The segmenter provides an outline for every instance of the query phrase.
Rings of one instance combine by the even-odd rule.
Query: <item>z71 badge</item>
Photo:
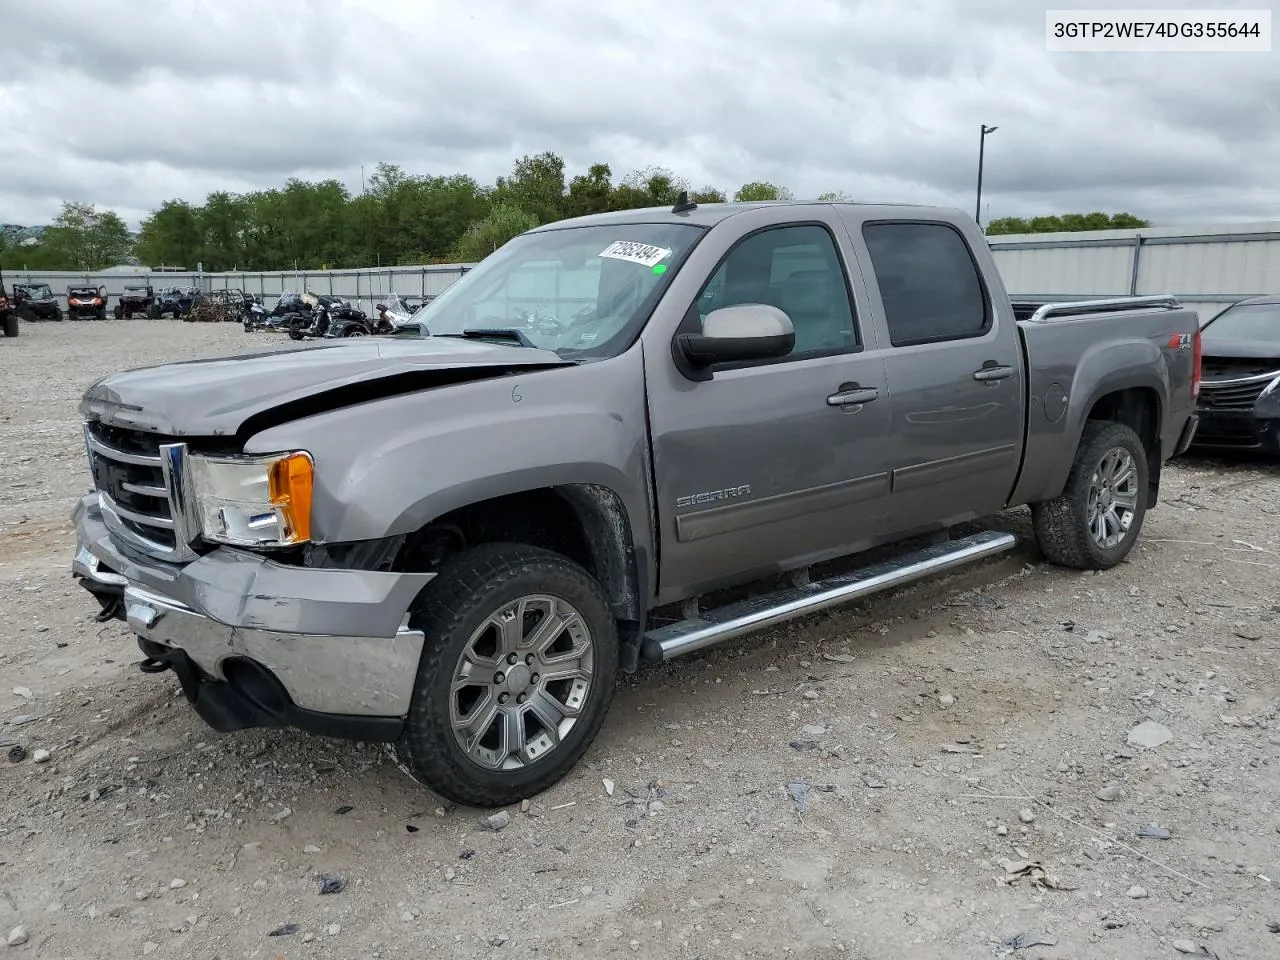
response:
[[[752,493],[750,485],[742,485],[680,497],[676,501],[676,509],[699,505],[703,505],[748,496]]]

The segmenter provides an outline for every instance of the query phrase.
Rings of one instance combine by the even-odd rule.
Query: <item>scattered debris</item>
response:
[[[952,694],[944,693],[939,696],[938,699],[939,705],[943,708],[949,708],[955,704],[955,698]]]
[[[808,793],[809,790],[807,782],[802,780],[793,780],[788,783],[788,789],[791,797],[795,805],[796,812],[801,813],[805,812]]]
[[[459,853],[459,859],[466,860],[471,860],[475,855],[476,851],[473,849],[465,849]]]
[[[33,699],[33,692],[28,688],[20,686],[13,688],[13,694],[21,698],[28,700]]]
[[[614,793],[615,787],[614,781],[608,778],[603,778],[602,782],[607,796],[612,797]]]
[[[1124,798],[1124,792],[1121,786],[1114,783],[1110,783],[1098,790],[1095,795],[1097,799],[1106,802],[1113,802]]]
[[[20,924],[10,932],[7,939],[7,945],[10,947],[20,946],[28,942],[29,936],[25,927]]]
[[[410,833],[414,833],[419,832],[420,828],[415,825],[411,824],[406,824],[406,831]]]
[[[822,725],[811,725],[802,726],[800,733],[802,738],[815,739],[824,736],[829,732],[829,728]]]
[[[871,789],[883,789],[887,787],[886,782],[878,776],[872,773],[863,773],[862,779],[865,786]]]
[[[7,755],[9,762],[14,763],[22,762],[28,756],[25,748],[20,745],[13,745],[8,751]]]
[[[815,700],[819,698],[819,694],[816,690],[811,689],[804,691],[803,696],[804,698],[810,700]]]
[[[175,890],[185,888],[189,883],[184,879],[176,878],[170,881],[169,887],[171,890]]]
[[[816,740],[806,739],[791,740],[789,745],[794,749],[800,751],[804,751],[817,749],[819,745]]]
[[[1173,733],[1163,724],[1148,720],[1141,723],[1130,731],[1127,738],[1127,742],[1147,749],[1153,749],[1162,745],[1173,739]]]
[[[313,855],[321,853],[321,848],[313,844],[307,844],[303,850],[304,854]]]
[[[838,654],[822,653],[823,659],[830,662],[846,664],[854,662],[855,656],[848,653],[836,653]]]
[[[1136,835],[1141,838],[1165,840],[1171,839],[1171,831],[1155,824],[1148,824],[1141,827],[1136,831]]]
[[[353,811],[354,807],[349,805],[342,805],[335,810],[335,814],[341,816]]]
[[[272,822],[280,822],[292,816],[293,812],[291,808],[285,807],[278,811],[270,818]]]
[[[1178,939],[1173,941],[1171,945],[1175,951],[1184,954],[1201,954],[1202,952],[1194,941],[1187,939]]]
[[[495,832],[505,829],[511,822],[510,814],[507,811],[503,810],[486,818],[484,822],[487,827]]]
[[[341,893],[346,887],[346,881],[340,877],[322,874],[317,877],[319,884],[319,892],[322,895],[335,894]]]
[[[999,864],[1005,872],[1004,876],[996,879],[998,884],[1004,886],[1011,886],[1022,880],[1029,880],[1034,888],[1039,889],[1063,891],[1072,891],[1078,889],[1077,885],[1065,882],[1056,876],[1047,873],[1039,861],[1000,859]]]
[[[36,749],[32,756],[33,762],[39,764],[49,762],[51,755],[50,751],[46,749]]]
[[[1057,938],[1045,933],[1033,932],[1025,932],[1007,938],[1001,943],[1001,947],[1006,950],[1019,951],[1036,946],[1055,946],[1058,942]]]
[[[287,923],[271,931],[268,935],[270,937],[275,937],[290,936],[296,934],[300,927],[294,923]]]
[[[1137,900],[1142,899],[1147,899],[1149,895],[1148,891],[1143,887],[1139,885],[1133,885],[1125,892],[1128,898]]]
[[[981,748],[971,744],[966,744],[956,743],[941,746],[941,752],[949,754],[954,754],[977,755],[981,753]]]
[[[1024,808],[1019,811],[1019,818],[1021,822],[1029,824],[1035,821],[1035,813],[1029,808]]]

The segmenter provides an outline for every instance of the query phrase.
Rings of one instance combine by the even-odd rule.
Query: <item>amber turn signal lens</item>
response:
[[[291,541],[300,542],[309,540],[314,467],[311,457],[304,453],[295,453],[273,463],[269,471],[269,492],[271,503],[279,508],[284,518],[286,527],[285,536]]]

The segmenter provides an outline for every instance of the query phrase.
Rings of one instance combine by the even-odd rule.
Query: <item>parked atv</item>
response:
[[[139,313],[149,316],[151,307],[155,301],[154,289],[149,285],[126,285],[118,303],[114,309],[115,319],[131,319],[134,313]]]
[[[153,319],[159,319],[169,314],[176,320],[187,315],[198,297],[198,291],[194,289],[183,290],[178,288],[168,288],[160,292],[159,296],[150,306],[148,310],[148,316]]]
[[[10,302],[4,283],[2,270],[0,270],[0,327],[5,337],[15,337],[19,335],[19,325],[17,313]]]
[[[19,317],[28,322],[39,320],[49,320],[62,321],[63,312],[56,296],[47,283],[14,283],[13,287],[12,308]]]
[[[107,316],[107,294],[105,286],[73,286],[67,287],[68,314],[71,320],[105,320]]]

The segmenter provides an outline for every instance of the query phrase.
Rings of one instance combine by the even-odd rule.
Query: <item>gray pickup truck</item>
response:
[[[673,207],[599,215],[543,226],[510,241],[425,307],[396,335],[160,365],[111,375],[89,386],[81,405],[94,488],[76,504],[74,575],[138,636],[146,673],[173,670],[197,713],[220,732],[273,724],[391,745],[398,763],[415,779],[457,802],[494,807],[536,794],[570,772],[602,726],[619,672],[664,659],[1010,549],[1016,538],[971,522],[1028,503],[1041,550],[1050,561],[1076,569],[1109,569],[1128,554],[1157,495],[1162,465],[1191,442],[1199,364],[1197,316],[1168,297],[1062,304],[1012,304],[982,232],[970,217],[950,209],[829,203],[698,205],[683,199]],[[731,588],[768,582],[768,592],[739,596]]]

